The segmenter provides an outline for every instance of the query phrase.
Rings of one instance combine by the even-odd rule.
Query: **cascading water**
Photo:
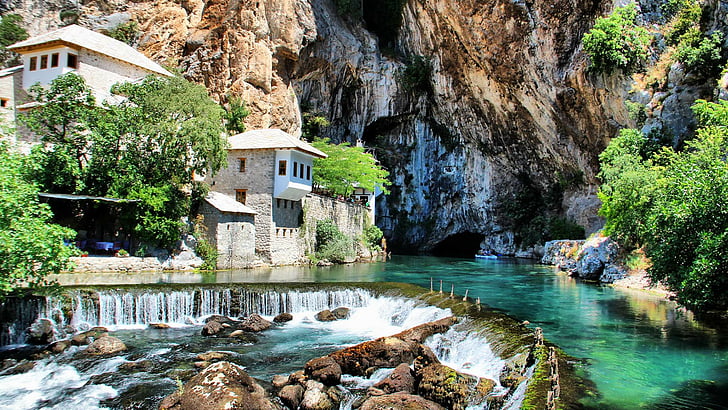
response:
[[[36,408],[49,402],[51,408],[80,408],[79,403],[84,403],[84,408],[107,407],[157,408],[162,396],[172,393],[178,386],[173,381],[180,370],[191,365],[197,353],[212,350],[223,350],[232,354],[228,360],[246,367],[253,377],[268,381],[276,374],[287,374],[302,368],[306,361],[363,341],[394,334],[417,325],[450,316],[451,311],[427,305],[417,300],[398,297],[376,296],[364,289],[338,289],[315,291],[277,291],[240,288],[198,288],[167,290],[142,289],[100,290],[95,292],[71,291],[70,297],[48,299],[41,315],[51,315],[57,323],[82,329],[91,326],[106,326],[129,346],[129,355],[111,358],[89,358],[73,351],[42,360],[33,370],[24,374],[0,376],[0,385],[12,390],[12,394],[0,394],[0,408]],[[462,372],[498,380],[504,362],[494,355],[484,338],[467,332],[467,326],[458,325],[447,333],[430,338],[426,343],[444,363]],[[292,313],[294,318],[291,322],[270,329],[260,334],[255,342],[201,337],[199,321],[208,315],[245,316],[255,312],[269,318],[283,312]],[[383,369],[368,379],[348,378],[342,409],[349,408],[361,392],[387,375],[390,370]],[[320,323],[313,318],[318,311],[340,307],[351,308],[349,319]],[[147,324],[163,321],[176,326],[166,330],[148,329]],[[31,389],[22,388],[28,378],[49,381],[35,384]],[[72,317],[58,317],[70,299]]]

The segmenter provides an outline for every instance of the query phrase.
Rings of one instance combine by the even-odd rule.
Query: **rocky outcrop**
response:
[[[50,319],[40,318],[33,322],[27,330],[28,334],[27,342],[30,344],[47,344],[55,340],[54,332],[55,330],[55,325]]]
[[[469,405],[481,404],[492,390],[495,384],[492,380],[479,378],[458,372],[447,366],[438,363],[434,363],[425,367],[418,373],[419,379],[418,391],[421,396],[425,398],[436,402],[450,409],[463,410]]]
[[[588,280],[595,280],[605,283],[611,283],[626,276],[628,271],[619,259],[620,251],[619,244],[607,237],[596,235],[587,240],[569,241],[551,241],[546,243],[544,250],[544,255],[541,262],[545,264],[554,265],[560,269],[568,272],[573,276]]]
[[[339,364],[332,358],[328,356],[313,359],[306,363],[304,367],[304,374],[313,380],[320,382],[328,386],[333,386],[339,384],[341,380],[342,370]]]
[[[228,362],[219,362],[209,366],[189,380],[182,389],[165,398],[160,405],[159,409],[193,410],[212,410],[236,408],[244,408],[266,410],[280,409],[280,407],[274,404],[267,395],[264,389],[239,366]]]
[[[374,388],[381,390],[387,394],[398,393],[398,392],[410,394],[414,393],[416,385],[415,374],[408,364],[402,363],[395,368],[391,374],[381,381],[373,385]]]
[[[249,317],[240,318],[243,320],[236,320],[220,315],[214,315],[207,318],[201,332],[202,336],[237,337],[243,336],[245,332],[261,332],[271,327],[272,323],[263,318],[257,314],[251,314]]]
[[[276,323],[284,323],[292,320],[293,316],[289,313],[285,313],[285,312],[274,317],[273,322]]]
[[[359,410],[402,409],[435,410],[445,410],[445,407],[419,396],[403,393],[396,393],[387,395],[370,397],[364,401]]]

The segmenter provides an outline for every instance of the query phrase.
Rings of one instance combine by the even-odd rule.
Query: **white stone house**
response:
[[[0,114],[14,124],[18,111],[31,108],[36,104],[29,99],[27,92],[30,87],[37,83],[47,86],[54,78],[73,71],[83,78],[94,93],[98,103],[111,99],[110,88],[117,83],[138,81],[149,75],[173,76],[168,71],[130,46],[120,41],[77,25],[70,25],[60,29],[27,39],[12,45],[7,48],[20,54],[23,65],[0,71]]]
[[[249,207],[224,194],[214,191],[209,193],[201,207],[200,212],[203,216],[209,240],[218,250],[217,269],[227,269],[248,266],[255,261],[255,242],[256,236],[255,219],[256,211]]]
[[[276,265],[298,263],[305,254],[305,241],[300,231],[304,220],[304,208],[302,202],[312,189],[314,158],[323,158],[327,155],[307,143],[281,130],[275,129],[265,129],[246,132],[229,137],[228,158],[228,166],[209,180],[212,191],[233,198],[255,210],[255,254],[264,261]],[[211,236],[217,233],[207,232]],[[225,250],[218,247],[220,253]]]

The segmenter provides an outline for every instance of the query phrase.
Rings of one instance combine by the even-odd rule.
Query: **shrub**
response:
[[[431,82],[432,69],[430,60],[423,56],[417,55],[408,58],[404,67],[399,71],[398,76],[399,81],[403,89],[409,92],[415,92],[430,93],[432,89]]]
[[[725,62],[722,53],[723,33],[716,31],[709,35],[705,35],[700,33],[699,29],[695,28],[683,35],[675,53],[675,59],[684,65],[687,72],[693,72],[704,78],[715,78],[721,71]]]
[[[316,257],[319,259],[326,259],[332,262],[340,263],[353,258],[355,256],[354,243],[352,239],[341,232],[332,219],[326,219],[318,222],[316,228]]]
[[[364,229],[363,234],[363,238],[369,249],[380,249],[380,245],[382,237],[383,237],[383,233],[380,228],[375,225],[369,225]]]
[[[215,246],[208,240],[207,229],[204,223],[204,216],[198,214],[193,221],[193,235],[197,241],[195,248],[195,253],[204,261],[200,269],[205,270],[213,270],[217,268],[217,260],[219,255]]]
[[[634,2],[625,6],[616,8],[610,16],[597,19],[594,26],[583,38],[583,46],[590,59],[592,69],[597,72],[604,72],[609,73],[616,69],[620,69],[626,73],[632,73],[641,67],[648,54],[647,48],[650,41],[650,36],[646,29],[637,25],[637,10]]]
[[[699,26],[700,21],[702,14],[702,9],[700,5],[697,1],[689,0],[673,1],[673,3],[680,3],[672,7],[676,15],[670,25],[671,26],[665,37],[669,45],[675,45],[679,42],[681,37],[687,33],[691,29]]]
[[[109,31],[108,35],[113,38],[117,40],[121,41],[127,44],[131,45],[135,43],[140,34],[140,30],[136,21],[129,21],[129,22],[120,24],[113,29]]]

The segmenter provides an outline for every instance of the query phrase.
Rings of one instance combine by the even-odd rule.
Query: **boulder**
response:
[[[62,340],[54,342],[48,347],[51,352],[57,354],[61,353],[68,349],[68,348],[72,346],[72,344],[71,340],[65,339],[66,340]]]
[[[164,399],[160,405],[160,409],[199,410],[212,410],[232,408],[270,410],[279,408],[270,399],[266,394],[265,390],[239,366],[228,362],[218,362],[209,366],[193,377],[181,389]]]
[[[273,326],[271,322],[263,318],[257,314],[252,314],[244,319],[238,326],[239,329],[250,332],[259,332],[267,329]]]
[[[278,323],[282,323],[287,322],[292,320],[293,318],[292,314],[288,313],[282,313],[274,317],[273,322]]]
[[[217,322],[222,324],[223,323],[231,323],[235,322],[234,320],[226,316],[220,315],[211,315],[204,320],[204,323]]]
[[[205,361],[222,360],[232,356],[232,353],[227,352],[213,351],[209,351],[211,352],[201,353],[196,356],[197,359],[201,361]]]
[[[399,392],[411,394],[415,392],[415,383],[416,385],[415,375],[412,369],[407,364],[403,363],[396,367],[392,373],[380,382],[376,383],[373,387],[382,390],[384,393],[389,394]]]
[[[339,384],[341,379],[342,371],[338,363],[332,358],[328,356],[323,356],[325,357],[316,358],[309,361],[305,364],[304,371],[305,373],[310,379],[318,381],[328,386],[333,386]]]
[[[127,350],[126,345],[119,339],[115,337],[111,336],[102,336],[89,345],[89,346],[85,351],[86,354],[93,355],[106,355],[115,354]]]
[[[445,365],[434,363],[423,368],[417,375],[419,381],[418,394],[427,399],[436,402],[449,409],[464,409],[470,405],[477,405],[484,401],[495,385],[494,381],[487,379],[482,379],[474,376],[461,373]]]
[[[350,309],[345,307],[339,307],[331,311],[335,318],[340,320],[349,318],[350,314]]]
[[[306,388],[299,406],[300,410],[331,410],[338,407],[338,397],[334,394],[321,383],[312,380],[306,381]]]
[[[71,339],[71,343],[76,346],[86,345],[92,342],[96,339],[104,336],[108,336],[107,329],[99,327],[95,327],[87,331],[74,335]]]
[[[371,341],[367,341],[357,345],[340,350],[329,355],[332,358],[338,363],[344,373],[359,376],[368,376],[375,368],[387,367],[391,368],[395,367],[401,363],[412,363],[414,359],[418,356],[419,344],[414,342],[407,342],[395,337],[384,337]]]
[[[276,389],[280,389],[288,384],[289,384],[290,377],[285,375],[275,375],[272,380],[272,386]]]
[[[148,327],[155,329],[169,329],[170,327],[171,326],[165,323],[149,323]]]
[[[221,332],[224,328],[222,324],[220,322],[214,321],[208,321],[203,327],[200,333],[204,336],[209,336],[216,335]]]
[[[445,410],[445,407],[419,396],[403,393],[395,393],[386,395],[370,397],[366,399],[359,409],[362,410],[373,410],[396,409],[429,410]]]
[[[284,405],[291,409],[297,409],[302,401],[304,394],[304,388],[300,385],[287,385],[282,388],[277,396],[280,398]]]
[[[30,326],[27,331],[28,335],[27,342],[30,344],[34,344],[39,345],[51,343],[55,340],[54,333],[54,323],[50,319],[44,318],[37,318]]]
[[[327,309],[320,312],[319,312],[315,315],[315,319],[318,321],[325,322],[338,320],[337,319],[335,315],[329,310]]]
[[[14,375],[25,373],[31,370],[36,366],[37,362],[33,361],[22,360],[21,362],[17,363],[10,367],[0,372],[3,376]]]
[[[401,332],[392,336],[408,342],[422,343],[429,337],[435,334],[446,332],[453,325],[457,322],[457,318],[453,316],[452,316],[423,324]]]

